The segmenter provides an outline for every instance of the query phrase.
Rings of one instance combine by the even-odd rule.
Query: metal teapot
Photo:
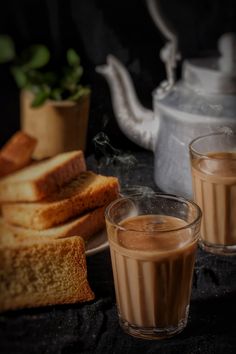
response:
[[[111,90],[113,107],[117,121],[121,129],[128,138],[139,145],[154,152],[155,161],[154,168],[154,179],[159,188],[165,192],[182,195],[186,197],[192,198],[191,174],[188,150],[188,143],[197,136],[220,130],[229,131],[236,130],[236,36],[231,33],[223,35],[218,41],[219,57],[184,60],[182,71],[182,79],[175,83],[175,71],[176,63],[180,56],[178,52],[177,36],[170,28],[160,11],[159,3],[154,0],[147,0],[147,4],[153,19],[168,41],[161,51],[160,55],[166,66],[167,80],[161,84],[153,93],[153,101],[154,111],[144,108],[138,101],[130,75],[121,62],[112,55],[108,56],[106,65],[97,67],[97,71],[103,75],[107,80]]]

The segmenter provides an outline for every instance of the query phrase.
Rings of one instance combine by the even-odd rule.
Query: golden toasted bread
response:
[[[63,153],[51,158],[24,168],[19,171],[14,173],[9,176],[5,177],[0,180],[0,202],[34,201],[38,201],[54,192],[77,176],[81,172],[86,170],[86,166],[83,153],[82,151],[73,151],[69,152]]]
[[[94,295],[87,281],[87,274],[84,241],[81,237],[77,236],[59,239],[54,239],[46,237],[35,237],[22,239],[14,238],[14,236],[9,237],[10,230],[4,230],[4,225],[0,224],[0,230],[0,311],[16,309],[21,308],[70,303],[92,300]]]
[[[37,139],[23,132],[19,131],[14,134],[9,140],[2,148],[0,152],[0,178],[14,172],[28,165],[31,161],[33,152],[35,148],[37,143]]]
[[[21,238],[28,237],[39,237],[62,238],[71,236],[76,235],[80,235],[84,240],[88,240],[92,236],[105,227],[105,220],[104,216],[105,206],[103,206],[92,211],[75,218],[71,219],[66,223],[43,230],[37,230],[13,225],[8,223],[4,221],[6,228],[10,230],[14,235]]]
[[[55,193],[51,196],[39,202],[33,203],[6,203],[2,205],[2,213],[7,222],[13,224],[28,228],[39,230],[43,230],[62,223],[75,216],[98,207],[103,206],[117,198],[119,191],[119,184],[117,178],[98,175],[90,171],[87,171],[80,174],[77,178],[60,190],[60,192]]]

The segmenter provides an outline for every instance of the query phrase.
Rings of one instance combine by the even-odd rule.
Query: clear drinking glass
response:
[[[201,207],[203,214],[200,242],[201,247],[207,251],[217,254],[236,254],[236,133],[214,133],[197,138],[190,143],[190,151],[192,171],[192,175],[194,198],[195,202]]]
[[[118,199],[110,204],[106,211],[106,223],[111,255],[118,313],[121,327],[128,333],[134,336],[150,339],[160,339],[174,335],[183,330],[187,323],[192,283],[192,278],[200,226],[201,212],[197,205],[180,197],[163,194],[152,193],[146,195],[125,197]]]

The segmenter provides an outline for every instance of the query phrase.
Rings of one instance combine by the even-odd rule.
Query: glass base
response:
[[[159,340],[171,337],[183,331],[187,324],[187,319],[179,321],[178,325],[176,326],[169,327],[165,328],[147,327],[141,327],[131,324],[123,319],[119,318],[120,325],[123,330],[128,334],[135,337],[144,339],[153,340]]]
[[[200,240],[199,243],[200,247],[205,251],[216,255],[226,255],[224,256],[236,255],[236,245],[227,245],[211,244],[206,242],[202,240]]]

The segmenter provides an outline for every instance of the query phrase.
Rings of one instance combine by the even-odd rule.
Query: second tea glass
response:
[[[222,255],[236,254],[236,133],[214,133],[208,135],[196,138],[190,144],[190,152],[192,171],[193,190],[195,202],[201,207],[203,214],[201,230],[200,244],[203,249],[214,254],[224,254]]]

